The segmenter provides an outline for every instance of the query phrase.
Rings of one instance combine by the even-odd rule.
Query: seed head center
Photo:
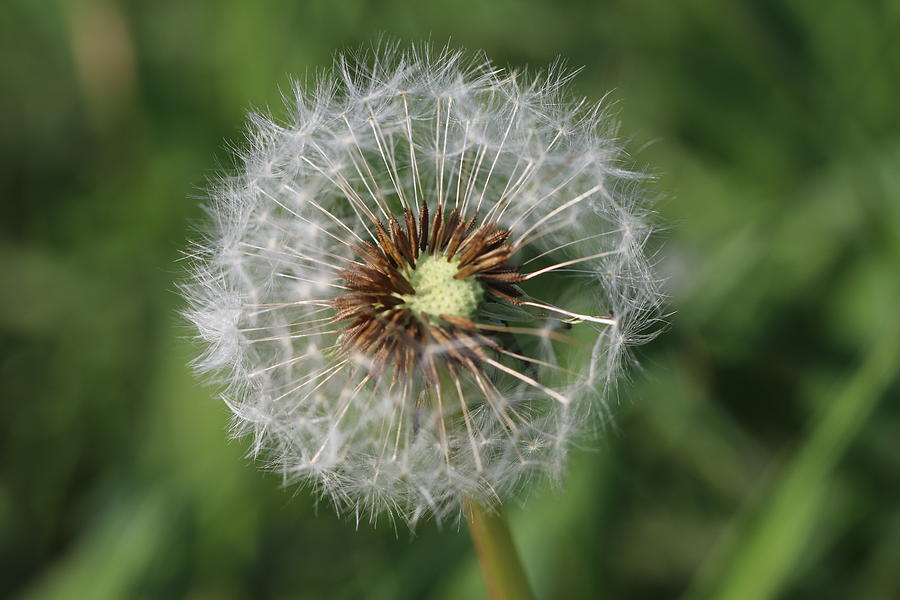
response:
[[[459,259],[449,260],[443,255],[427,255],[419,259],[414,270],[410,272],[408,279],[416,293],[401,296],[411,310],[434,316],[445,314],[469,318],[473,316],[483,296],[483,286],[472,276],[457,279],[453,277],[459,272]]]

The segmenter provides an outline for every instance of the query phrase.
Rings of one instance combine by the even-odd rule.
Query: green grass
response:
[[[415,534],[341,520],[302,489],[287,489],[244,457],[244,443],[226,440],[226,409],[189,373],[190,332],[177,316],[180,249],[185,247],[207,177],[232,163],[226,143],[240,144],[244,111],[256,106],[283,113],[280,95],[291,79],[328,65],[332,53],[388,36],[482,48],[500,64],[544,66],[559,56],[582,70],[575,91],[595,99],[610,90],[634,161],[660,175],[654,189],[668,230],[661,268],[670,275],[671,328],[638,355],[642,364],[615,399],[616,424],[592,450],[578,451],[562,491],[539,486],[508,513],[530,579],[541,598],[847,598],[888,599],[900,596],[897,537],[900,532],[898,338],[900,251],[899,3],[639,1],[583,2],[520,1],[437,3],[405,2],[176,2],[12,0],[0,8],[2,93],[0,97],[0,411],[0,595],[29,598],[478,598],[485,593],[465,531],[425,524]]]

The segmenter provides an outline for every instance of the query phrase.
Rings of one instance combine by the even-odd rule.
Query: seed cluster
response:
[[[646,246],[652,238],[654,218],[637,182],[644,176],[627,171],[605,104],[568,101],[570,74],[554,66],[539,76],[500,68],[478,54],[419,46],[405,50],[388,43],[359,58],[339,56],[332,71],[295,86],[283,121],[253,114],[237,168],[210,191],[210,229],[188,249],[192,275],[184,285],[186,311],[204,348],[196,369],[217,376],[238,435],[248,435],[253,456],[262,456],[289,481],[307,483],[342,512],[375,521],[384,515],[414,523],[429,516],[439,521],[458,513],[462,500],[494,507],[540,474],[561,477],[572,440],[590,432],[593,414],[608,417],[607,401],[630,346],[648,341],[657,329],[662,296]]]
[[[438,379],[437,361],[444,363],[453,372],[457,367],[475,372],[486,358],[485,349],[498,349],[498,342],[478,332],[479,324],[467,315],[442,313],[433,314],[417,309],[432,303],[415,303],[415,295],[434,291],[416,290],[411,281],[417,281],[416,268],[429,259],[439,257],[457,269],[452,279],[471,282],[498,300],[518,304],[521,293],[515,285],[524,279],[517,266],[508,263],[515,249],[507,243],[511,231],[502,229],[495,223],[486,223],[476,228],[476,216],[467,217],[454,208],[445,219],[443,206],[439,206],[430,220],[428,206],[422,202],[417,220],[409,209],[403,210],[404,225],[391,216],[386,229],[382,223],[374,222],[377,243],[366,242],[353,248],[361,262],[340,273],[349,291],[333,299],[332,304],[336,311],[334,322],[343,322],[340,341],[343,351],[349,354],[368,357],[371,361],[370,372],[375,376],[381,375],[389,364],[395,366],[395,376],[421,373],[432,383]]]

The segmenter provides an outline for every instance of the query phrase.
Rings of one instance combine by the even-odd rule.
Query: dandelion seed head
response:
[[[289,482],[309,483],[338,509],[375,518],[384,514],[413,523],[427,515],[440,520],[457,511],[462,497],[489,504],[503,500],[536,476],[560,479],[572,441],[590,431],[631,347],[651,338],[662,298],[646,248],[653,233],[652,215],[636,184],[642,177],[627,170],[604,105],[573,100],[566,90],[571,75],[555,66],[540,76],[498,69],[482,56],[420,48],[402,52],[393,45],[356,58],[341,57],[314,85],[293,85],[289,118],[283,124],[261,114],[251,115],[237,173],[220,181],[210,196],[208,233],[194,251],[186,312],[205,347],[195,366],[224,380],[223,398],[234,415],[234,433],[249,436],[251,449]]]

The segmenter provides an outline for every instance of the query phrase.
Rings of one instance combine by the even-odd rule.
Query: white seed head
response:
[[[636,191],[636,175],[625,168],[602,106],[573,101],[564,92],[569,76],[554,69],[539,77],[500,70],[482,57],[468,59],[460,52],[387,48],[354,61],[338,57],[334,71],[309,87],[295,85],[291,117],[285,124],[253,114],[239,172],[216,185],[209,207],[212,227],[194,251],[191,279],[184,287],[190,317],[206,347],[197,368],[225,379],[223,396],[234,415],[235,433],[252,437],[252,454],[267,457],[289,482],[308,482],[340,508],[373,518],[383,513],[413,523],[425,515],[440,519],[458,510],[461,497],[488,504],[504,499],[534,475],[560,477],[570,443],[607,415],[604,402],[628,346],[647,341],[662,298],[644,247],[651,235],[650,212]]]

